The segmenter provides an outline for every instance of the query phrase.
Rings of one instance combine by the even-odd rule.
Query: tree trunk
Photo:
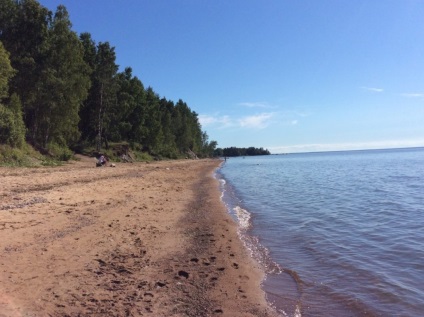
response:
[[[98,113],[98,128],[97,143],[96,150],[99,151],[100,151],[102,142],[102,118],[103,100],[103,83],[101,84],[100,95],[100,105]]]

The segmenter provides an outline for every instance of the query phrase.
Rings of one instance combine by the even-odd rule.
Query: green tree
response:
[[[145,125],[147,113],[146,104],[146,92],[142,83],[139,79],[135,77],[131,81],[131,95],[135,104],[127,118],[127,121],[131,127],[130,131],[128,133],[128,140],[133,143],[142,143],[142,137],[147,134],[147,129]]]
[[[108,144],[108,128],[110,127],[111,119],[109,113],[110,108],[116,103],[117,84],[115,78],[118,70],[118,66],[115,62],[116,58],[115,52],[115,48],[110,46],[108,42],[104,43],[99,43],[96,58],[95,80],[94,85],[97,91],[96,113],[97,131],[97,150],[101,150],[102,140],[104,140],[107,148]]]
[[[8,97],[9,83],[10,79],[14,76],[15,72],[11,65],[11,63],[9,57],[10,55],[6,50],[1,41],[0,42],[0,101],[4,98]]]
[[[115,48],[110,46],[109,42],[95,44],[88,33],[84,33],[80,35],[80,40],[84,49],[84,59],[87,65],[89,65],[91,73],[91,87],[89,91],[88,97],[85,101],[80,112],[81,122],[80,126],[82,133],[82,140],[91,142],[95,142],[97,150],[100,151],[103,143],[108,147],[108,139],[110,135],[110,129],[113,119],[111,115],[113,108],[117,102],[117,93],[118,89],[117,78],[118,65],[115,62],[116,59]]]
[[[25,127],[22,116],[21,105],[20,101],[18,96],[14,93],[10,98],[8,104],[5,106],[0,103],[0,144],[7,144],[13,147],[22,148],[25,143]]]
[[[79,40],[77,35],[71,29],[71,24],[67,10],[64,6],[59,6],[55,14],[49,29],[45,55],[44,67],[41,75],[42,83],[39,88],[37,115],[38,136],[37,143],[46,148],[48,143],[55,143],[63,146],[67,146],[78,141],[79,137],[78,123],[79,119],[78,113],[83,100],[87,97],[88,89],[90,84],[89,77],[89,69],[83,58],[83,47]]]
[[[209,141],[209,137],[206,132],[202,132],[202,147],[201,152],[202,156],[206,157],[210,157],[214,156],[214,153],[218,143],[216,142],[218,141],[211,140],[213,141]]]
[[[134,113],[138,104],[144,105],[145,101],[145,96],[143,84],[141,82],[137,77],[132,77],[132,68],[128,67],[122,72],[117,74],[116,79],[118,88],[117,93],[117,102],[111,106],[109,113],[110,123],[109,134],[112,141],[129,141],[131,138],[131,133],[133,126],[141,123],[136,121],[140,116]]]
[[[172,113],[174,109],[174,104],[172,101],[168,101],[166,98],[162,98],[160,101],[161,124],[161,128],[162,134],[161,142],[158,147],[158,154],[165,157],[174,158],[178,158],[178,152],[172,127],[173,125],[172,117]]]
[[[160,100],[158,95],[154,91],[151,87],[148,87],[146,91],[146,100],[144,108],[145,117],[144,120],[145,129],[141,139],[144,149],[151,153],[157,152],[159,144],[160,144],[163,138],[163,134],[161,128],[161,117],[159,105]]]
[[[196,153],[201,154],[202,152],[202,133],[201,126],[198,119],[198,114],[190,109],[187,104],[180,99],[175,106],[173,114],[174,132],[176,142],[179,152],[184,153],[189,150],[191,150]]]
[[[15,73],[15,72],[11,65],[8,53],[0,41],[0,143],[7,144],[14,147],[22,147],[24,143],[25,129],[22,117],[21,105],[18,97],[15,93],[9,98],[7,107],[2,103],[8,96],[9,82]]]
[[[189,119],[192,138],[191,143],[191,147],[190,147],[194,152],[198,153],[202,153],[204,149],[203,146],[202,138],[203,132],[202,132],[200,123],[198,119],[198,115],[195,111],[191,111],[190,120]]]
[[[89,68],[90,74],[90,85],[89,93],[87,98],[82,104],[79,114],[80,117],[79,128],[81,135],[81,140],[86,141],[91,141],[95,139],[96,133],[96,126],[94,120],[95,115],[94,112],[96,100],[95,95],[95,90],[93,86],[94,78],[94,72],[96,68],[96,59],[97,51],[96,44],[92,38],[90,33],[82,33],[80,36],[80,41],[82,45],[84,53],[83,58],[85,62]]]
[[[174,123],[175,121],[174,133],[176,138],[177,146],[180,152],[184,153],[190,149],[192,145],[192,130],[190,126],[190,116],[191,112],[186,103],[180,99],[175,106],[174,113]]]
[[[222,148],[216,148],[214,151],[213,156],[217,157],[221,157],[224,156],[224,153]]]
[[[80,34],[79,38],[84,50],[83,58],[86,63],[90,69],[90,74],[93,73],[96,68],[96,56],[97,52],[96,45],[95,41],[92,38],[90,33],[86,32]]]
[[[232,156],[246,156],[265,155],[269,155],[271,154],[267,149],[251,147],[247,148],[243,148],[231,147],[230,148],[226,148],[222,149],[223,155],[231,157]]]
[[[29,129],[29,139],[35,142],[38,127],[35,120],[37,117],[39,103],[39,89],[42,84],[42,75],[46,51],[45,46],[47,42],[49,22],[51,19],[51,12],[42,6],[35,0],[24,0],[20,1],[6,0],[0,0],[0,39],[11,55],[10,59],[13,68],[17,70],[17,75],[11,80],[10,84],[11,92],[15,92],[21,100],[26,124]]]

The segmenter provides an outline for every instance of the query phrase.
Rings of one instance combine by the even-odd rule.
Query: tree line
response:
[[[37,149],[48,150],[55,147],[68,148],[76,148],[81,145],[95,146],[98,152],[103,148],[108,148],[110,142],[128,142],[155,156],[176,158],[190,150],[200,156],[212,156],[218,142],[209,140],[207,133],[202,130],[197,114],[181,99],[176,102],[161,97],[150,87],[145,88],[140,79],[133,75],[131,67],[127,67],[121,73],[116,62],[115,48],[108,42],[96,42],[89,33],[78,34],[72,30],[72,24],[65,6],[60,5],[54,13],[41,5],[35,0],[0,0],[0,144],[7,144],[14,147],[22,147],[26,141]]]
[[[251,147],[246,148],[230,147],[228,148],[219,148],[215,149],[214,154],[216,156],[227,157],[248,156],[266,155],[270,155],[271,154],[267,149]]]

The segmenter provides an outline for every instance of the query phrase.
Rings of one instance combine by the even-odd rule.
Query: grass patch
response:
[[[1,144],[0,147],[0,166],[17,167],[22,167],[26,166],[30,167],[39,165],[39,164],[44,158],[40,153],[36,151],[30,146],[25,144],[22,148],[14,148],[8,145]]]
[[[71,160],[78,160],[74,155],[73,151],[66,147],[61,146],[57,144],[49,144],[47,149],[39,149],[43,154],[36,150],[30,145],[25,143],[21,148],[14,148],[8,145],[0,144],[0,166],[19,167],[62,166],[64,162]],[[100,152],[96,151],[95,147],[90,144],[80,144],[74,147],[75,152],[89,157],[94,157],[98,158],[101,154],[106,156],[110,162],[122,162],[121,157],[124,153],[131,162],[150,162],[156,160],[165,160],[183,158],[184,156],[173,153],[168,153],[169,156],[153,153],[143,152],[141,144],[133,143],[121,142],[123,143],[109,143],[109,149],[102,148]]]

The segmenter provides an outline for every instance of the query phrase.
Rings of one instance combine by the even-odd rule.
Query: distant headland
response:
[[[227,148],[219,148],[215,149],[214,154],[214,156],[234,157],[241,156],[252,156],[265,155],[269,155],[271,154],[269,150],[267,149],[251,147],[245,148],[234,147],[231,147]]]

